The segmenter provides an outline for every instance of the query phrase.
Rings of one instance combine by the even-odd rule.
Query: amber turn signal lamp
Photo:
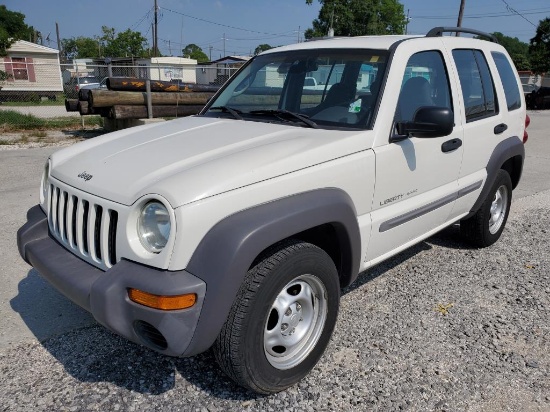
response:
[[[131,301],[149,307],[162,310],[176,310],[185,309],[191,307],[196,303],[197,295],[194,293],[170,296],[156,295],[152,294],[136,289],[128,289],[128,295]]]

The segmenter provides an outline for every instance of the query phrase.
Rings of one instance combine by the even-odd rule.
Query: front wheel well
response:
[[[347,286],[351,281],[351,252],[346,253],[346,248],[342,243],[339,233],[338,225],[327,223],[303,231],[295,234],[272,245],[263,250],[256,258],[249,269],[253,267],[267,255],[271,254],[271,250],[282,243],[287,242],[291,239],[298,240],[312,244],[325,251],[330,257],[336,266],[338,273],[341,287]]]

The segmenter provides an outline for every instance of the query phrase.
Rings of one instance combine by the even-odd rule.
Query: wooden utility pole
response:
[[[155,57],[155,51],[156,47],[155,42],[154,27],[154,23],[152,23],[151,26],[152,44],[151,57]]]
[[[157,0],[154,0],[154,57],[158,57],[158,11]]]
[[[60,58],[62,57],[62,47],[59,30],[59,26],[57,22],[55,23],[56,27],[57,43],[57,44],[59,52]]]
[[[465,0],[461,0],[461,1],[458,18],[457,23],[457,27],[462,27],[462,22],[465,4]],[[456,37],[460,36],[460,32],[456,32]]]

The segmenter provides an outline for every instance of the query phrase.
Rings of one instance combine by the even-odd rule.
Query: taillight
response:
[[[529,126],[530,122],[530,118],[527,114],[525,120],[525,126],[523,138],[523,143],[525,144],[527,142],[528,138],[527,127]]]

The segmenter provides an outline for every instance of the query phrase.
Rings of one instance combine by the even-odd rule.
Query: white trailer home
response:
[[[55,99],[57,95],[63,92],[63,87],[58,50],[21,40],[14,42],[7,52],[7,56],[0,58],[0,70],[5,71],[8,75],[8,79],[1,85],[0,96],[0,100],[22,100],[39,99],[43,97]]]
[[[181,57],[155,57],[148,59],[137,59],[138,69],[138,78],[148,78],[152,80],[171,81],[169,80],[179,81],[183,83],[196,83],[196,70],[197,60]]]

